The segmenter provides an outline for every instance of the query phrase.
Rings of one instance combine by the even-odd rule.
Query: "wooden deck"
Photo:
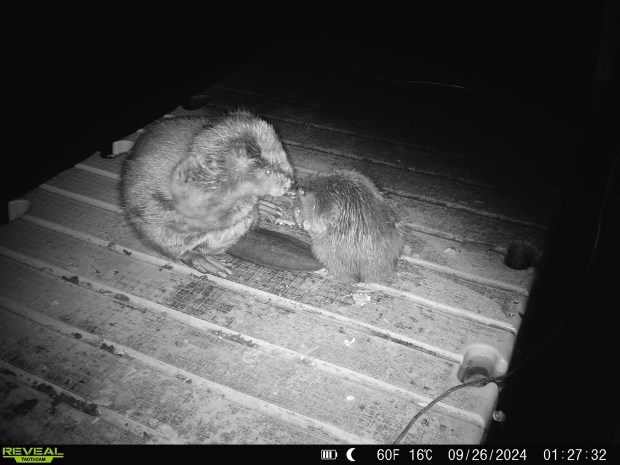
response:
[[[141,244],[126,224],[118,203],[118,182],[123,155],[107,159],[94,154],[23,197],[33,203],[25,216],[0,227],[0,401],[0,438],[10,443],[392,443],[420,408],[460,382],[457,375],[465,356],[480,349],[493,356],[494,376],[506,372],[535,275],[535,267],[515,271],[502,263],[509,244],[526,242],[541,250],[548,222],[555,177],[542,167],[532,170],[532,163],[545,148],[532,144],[523,133],[472,104],[476,97],[457,89],[439,89],[360,77],[372,74],[349,63],[292,60],[283,72],[268,55],[236,70],[204,91],[209,103],[192,113],[179,107],[169,114],[199,113],[213,115],[241,106],[271,121],[279,132],[299,176],[350,166],[372,177],[405,222],[406,245],[392,286],[342,284],[325,273],[292,273],[266,269],[229,257],[233,274],[227,279],[206,275],[167,260]],[[443,399],[412,426],[403,443],[482,443],[499,394],[496,384],[462,389]],[[305,240],[305,233],[282,226],[264,225]],[[116,144],[117,152],[129,148],[137,133]],[[288,199],[278,201],[290,213]]]

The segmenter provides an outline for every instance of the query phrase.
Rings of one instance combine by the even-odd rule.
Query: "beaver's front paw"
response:
[[[257,207],[260,218],[272,223],[276,222],[283,214],[282,209],[276,204],[270,201],[263,199],[259,199],[257,203]]]

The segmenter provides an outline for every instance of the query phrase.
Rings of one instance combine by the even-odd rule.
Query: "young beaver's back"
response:
[[[332,275],[340,280],[350,282],[388,282],[393,276],[395,267],[404,247],[404,242],[396,227],[398,219],[396,214],[385,201],[380,192],[369,178],[354,170],[336,170],[333,174],[313,176],[307,179],[299,190],[294,213],[297,224],[307,231],[311,237],[313,251],[319,261],[324,264]]]

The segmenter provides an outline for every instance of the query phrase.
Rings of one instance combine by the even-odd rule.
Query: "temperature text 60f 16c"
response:
[[[428,448],[413,448],[408,451],[410,460],[415,461],[429,461],[433,459],[433,453],[432,449]],[[400,449],[397,448],[393,449],[377,449],[377,459],[381,461],[395,461],[400,459],[401,455]]]

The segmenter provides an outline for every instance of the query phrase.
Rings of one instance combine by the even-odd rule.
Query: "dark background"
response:
[[[517,364],[544,340],[545,346],[507,381],[498,406],[507,416],[507,421],[493,426],[487,438],[489,443],[620,443],[617,376],[619,348],[616,315],[620,308],[613,289],[617,284],[618,184],[606,188],[618,146],[617,121],[618,63],[597,80],[595,72],[605,11],[614,2],[516,3],[499,8],[492,3],[461,6],[449,3],[433,8],[364,7],[348,2],[329,7],[243,5],[171,13],[171,5],[162,6],[162,12],[116,10],[14,11],[4,18],[13,26],[3,31],[5,98],[8,130],[3,138],[2,173],[3,199],[11,199],[33,188],[60,171],[68,168],[97,150],[109,151],[111,142],[156,119],[239,64],[281,41],[320,45],[338,43],[359,51],[389,58],[386,63],[416,79],[416,70],[424,68],[433,80],[457,83],[477,90],[479,95],[506,98],[506,111],[517,118],[538,119],[533,130],[565,152],[570,171],[546,259],[540,266],[540,278],[532,296],[514,359]],[[592,267],[588,269],[603,197],[606,201],[598,245]],[[617,7],[610,9],[617,38]],[[613,35],[604,35],[606,44],[613,44]]]

